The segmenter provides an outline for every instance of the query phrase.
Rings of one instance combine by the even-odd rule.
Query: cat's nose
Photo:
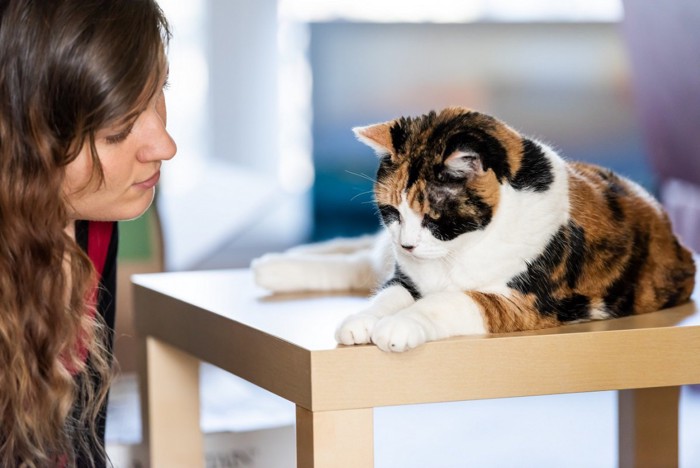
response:
[[[401,247],[408,252],[412,252],[414,250],[415,246],[411,245],[403,245],[402,243]]]

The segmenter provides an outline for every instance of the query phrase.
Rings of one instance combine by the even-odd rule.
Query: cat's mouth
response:
[[[404,252],[411,253],[415,250],[415,246],[413,245],[407,245],[401,244],[401,248]]]
[[[413,258],[420,258],[419,252],[416,247],[417,246],[411,245],[407,245],[399,243],[396,243],[396,249],[397,254],[404,257]]]
[[[444,257],[447,253],[439,249],[435,249],[420,245],[407,245],[397,244],[396,252],[402,257],[420,261],[423,260],[435,260]]]

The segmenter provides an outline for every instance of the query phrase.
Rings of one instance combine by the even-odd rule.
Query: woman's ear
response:
[[[393,120],[388,122],[380,123],[362,127],[356,127],[352,129],[358,140],[370,146],[376,153],[379,157],[387,155],[395,154],[395,150],[393,145],[392,138],[391,129],[394,124]]]

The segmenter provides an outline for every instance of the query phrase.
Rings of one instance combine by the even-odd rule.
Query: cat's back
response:
[[[695,267],[691,252],[680,244],[673,232],[669,219],[662,207],[652,196],[637,184],[606,169],[593,165],[581,163],[569,163],[568,171],[569,183],[570,215],[572,221],[583,233],[583,254],[586,258],[583,279],[590,283],[589,288],[605,292],[604,300],[613,315],[625,315],[631,313],[642,313],[676,305],[688,300],[694,285]]]

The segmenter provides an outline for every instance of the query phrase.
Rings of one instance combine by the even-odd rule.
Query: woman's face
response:
[[[170,159],[176,154],[176,144],[166,130],[166,106],[162,88],[148,103],[146,107],[131,124],[105,128],[98,131],[95,136],[95,144],[104,175],[103,183],[94,175],[89,145],[85,144],[76,159],[67,165],[63,189],[68,202],[68,211],[70,219],[105,221],[126,220],[138,217],[149,207],[154,197],[156,184],[160,176],[161,162]]]

